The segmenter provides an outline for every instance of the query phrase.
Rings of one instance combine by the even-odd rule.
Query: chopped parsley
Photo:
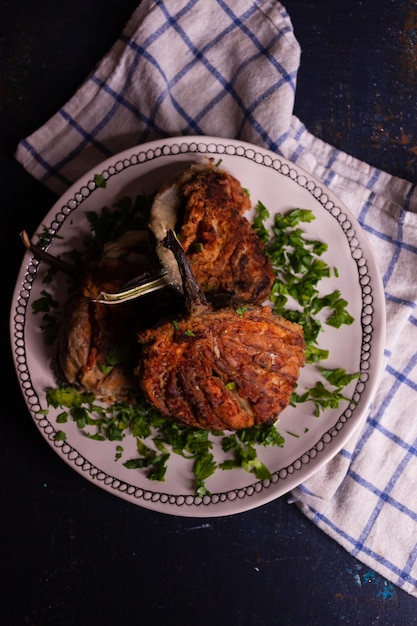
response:
[[[336,409],[343,400],[349,401],[349,399],[342,394],[342,390],[355,379],[359,378],[359,373],[349,374],[342,368],[333,369],[333,370],[321,368],[321,373],[333,389],[330,389],[324,385],[322,381],[317,381],[314,386],[306,390],[303,394],[299,395],[294,391],[291,398],[291,403],[293,406],[298,403],[303,403],[311,400],[315,406],[315,416],[319,417],[322,411],[329,408]]]
[[[66,433],[63,431],[57,431],[55,434],[55,438],[54,436],[55,441],[65,441],[66,439]]]
[[[227,470],[241,468],[253,474],[260,480],[271,479],[271,474],[269,470],[261,461],[258,457],[256,446],[275,446],[282,447],[285,441],[277,429],[275,425],[265,425],[263,426],[256,426],[237,431],[223,438],[221,444],[223,451],[228,452],[232,454],[232,458],[224,461],[219,465],[220,469]]]
[[[344,324],[350,325],[355,321],[347,310],[348,302],[341,297],[341,293],[337,290],[323,296],[319,295],[319,285],[324,278],[337,277],[338,273],[336,269],[329,266],[321,257],[328,250],[328,245],[320,241],[308,239],[299,224],[312,222],[315,218],[312,211],[304,209],[294,209],[282,214],[276,213],[270,232],[264,225],[265,220],[269,218],[269,213],[263,204],[259,202],[256,208],[256,215],[253,223],[259,236],[264,242],[276,275],[270,296],[274,311],[285,318],[302,325],[307,346],[307,362],[312,363],[328,358],[328,352],[319,350],[316,343],[323,326],[317,315],[324,310],[326,314],[325,324],[338,328]],[[290,301],[295,302],[295,307],[290,307]]]
[[[106,188],[107,186],[107,184],[106,180],[102,174],[96,174],[94,177],[94,181],[97,187],[102,188]]]
[[[236,312],[239,317],[243,317],[244,314],[247,310],[247,306],[243,305],[236,309]]]

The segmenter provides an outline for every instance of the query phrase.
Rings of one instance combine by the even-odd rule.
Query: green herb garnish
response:
[[[299,323],[303,328],[309,356],[314,363],[329,355],[314,348],[323,325],[317,316],[322,311],[327,311],[326,324],[338,328],[343,324],[350,325],[354,320],[347,310],[348,303],[342,298],[339,291],[334,291],[323,296],[319,295],[319,284],[324,279],[337,275],[337,271],[329,266],[321,257],[328,249],[327,244],[307,238],[299,223],[312,222],[316,218],[311,211],[303,209],[295,209],[283,214],[276,214],[269,238],[265,239],[266,249],[276,273],[276,279],[271,291],[271,299],[275,312],[289,320]],[[263,222],[267,214],[264,206],[259,202],[257,209],[256,223]],[[296,304],[295,308],[290,307],[291,300]]]
[[[243,305],[236,309],[236,312],[239,317],[243,317],[244,314],[247,310],[247,306]]]
[[[102,188],[106,188],[107,186],[107,184],[106,180],[102,174],[96,174],[94,177],[94,181],[97,187]]]

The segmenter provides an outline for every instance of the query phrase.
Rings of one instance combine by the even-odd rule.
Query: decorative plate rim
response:
[[[149,142],[124,151],[108,159],[85,175],[67,191],[44,217],[52,219],[46,230],[51,235],[56,235],[69,216],[98,188],[94,176],[99,172],[105,181],[133,166],[141,165],[162,157],[174,158],[180,155],[204,155],[209,157],[236,156],[274,170],[308,191],[323,208],[338,224],[349,246],[351,257],[355,264],[362,296],[361,313],[362,339],[360,353],[360,376],[356,383],[352,399],[336,421],[310,448],[284,468],[272,472],[272,479],[256,480],[241,488],[235,488],[202,497],[190,494],[170,494],[163,490],[145,489],[117,478],[93,464],[68,442],[55,440],[56,429],[43,413],[38,394],[33,385],[27,359],[25,340],[25,328],[29,301],[33,284],[36,279],[40,262],[28,253],[24,257],[19,274],[23,279],[16,284],[10,316],[10,330],[15,366],[21,389],[31,415],[42,435],[70,466],[105,490],[144,507],[176,515],[199,517],[221,516],[245,511],[270,501],[289,491],[311,475],[322,463],[320,456],[329,444],[340,438],[331,455],[325,458],[326,463],[337,453],[356,428],[361,419],[351,427],[358,413],[365,415],[377,386],[378,372],[381,367],[385,328],[385,317],[374,307],[375,299],[381,303],[381,281],[373,253],[357,220],[324,184],[294,163],[265,149],[241,141],[211,137],[176,137]],[[370,374],[371,358],[375,360],[372,378]],[[303,467],[304,472],[300,482],[297,475]],[[246,504],[236,507],[235,502],[244,500]],[[276,487],[279,483],[286,483],[282,490]],[[375,325],[379,330],[375,336]]]

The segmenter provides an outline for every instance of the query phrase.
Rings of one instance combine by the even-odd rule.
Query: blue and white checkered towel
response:
[[[201,134],[242,139],[271,149],[298,163],[326,183],[359,219],[376,253],[385,289],[387,312],[387,334],[385,368],[373,406],[365,424],[333,460],[290,495],[309,518],[370,568],[417,597],[417,315],[417,192],[409,182],[394,178],[339,151],[311,135],[293,113],[300,50],[284,6],[273,0],[143,0],[112,49],[73,97],[46,124],[18,145],[17,158],[31,174],[59,193],[109,155],[148,140],[171,135]]]

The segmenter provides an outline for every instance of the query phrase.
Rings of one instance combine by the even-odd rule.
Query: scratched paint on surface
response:
[[[374,571],[373,570],[369,570],[363,574],[362,578],[365,584],[373,584],[375,587],[377,597],[381,597],[385,600],[392,600],[396,594],[394,586]]]
[[[417,83],[417,4],[415,0],[411,0],[405,9],[403,27],[400,32],[400,53],[397,58],[398,66],[398,75],[401,82],[415,87]],[[413,166],[417,155],[417,138],[415,135],[415,122],[414,118],[408,120],[402,119],[401,111],[403,107],[399,101],[399,106],[396,112],[397,121],[403,122],[403,127],[400,127],[398,135],[392,138],[391,143],[406,147],[411,156],[408,166]],[[411,125],[407,129],[407,123]]]
[[[360,588],[362,595],[366,594],[370,594],[379,600],[390,602],[394,600],[397,596],[395,586],[373,570],[365,567],[359,563],[353,568],[346,565],[345,572],[340,574],[346,581],[346,574],[351,578],[356,588]],[[347,596],[341,593],[336,594],[337,599],[342,600],[347,598]]]
[[[417,40],[416,36],[417,32],[417,3],[413,0],[408,5],[405,11],[403,28],[400,34],[401,42],[401,48],[403,53],[400,57],[400,76],[402,81],[415,85],[416,79],[417,57]]]

